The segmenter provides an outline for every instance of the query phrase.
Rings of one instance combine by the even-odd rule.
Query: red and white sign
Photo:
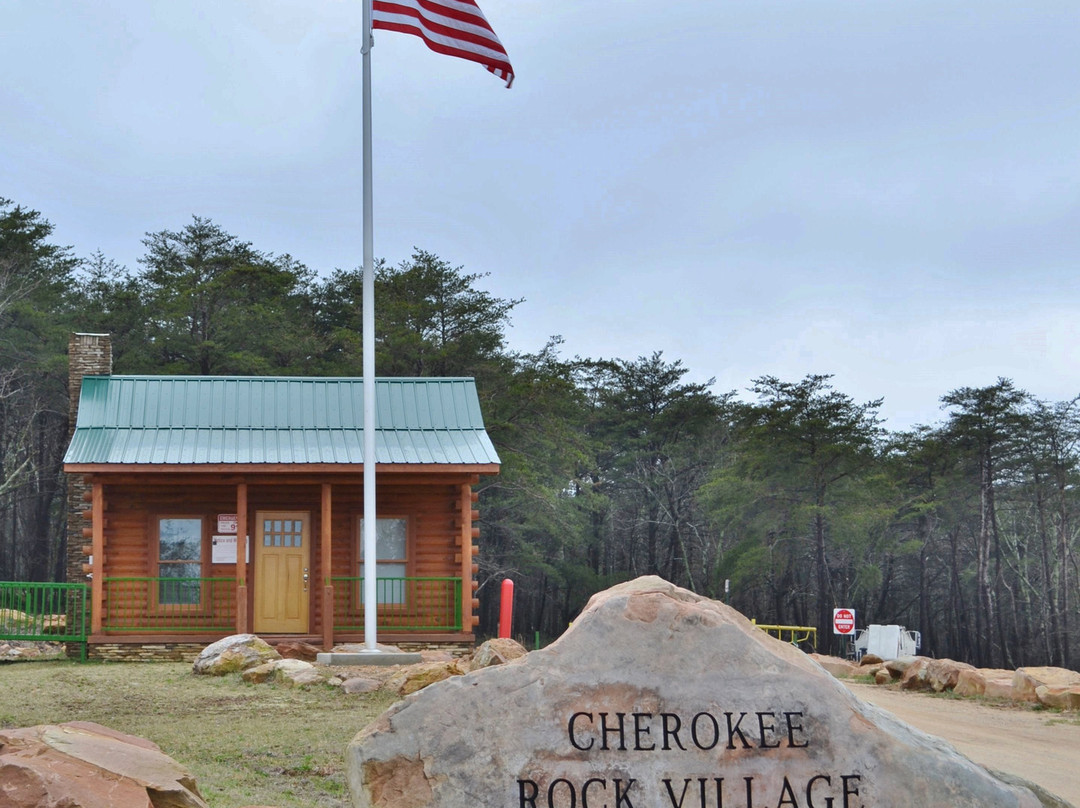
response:
[[[238,514],[217,514],[217,533],[222,534],[236,534],[238,530]]]
[[[855,614],[853,610],[842,608],[834,609],[833,620],[834,633],[838,635],[842,635],[846,636],[854,634],[855,628]]]

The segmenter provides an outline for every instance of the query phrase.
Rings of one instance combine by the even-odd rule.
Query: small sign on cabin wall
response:
[[[212,564],[231,564],[236,563],[238,538],[236,535],[212,535]],[[250,542],[245,542],[245,562],[250,562]]]
[[[230,514],[217,514],[217,532],[220,534],[237,534],[238,530],[238,515],[234,513]]]

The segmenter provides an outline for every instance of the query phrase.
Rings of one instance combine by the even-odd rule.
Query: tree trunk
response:
[[[1061,666],[1066,668],[1070,666],[1069,608],[1068,589],[1069,548],[1068,543],[1069,532],[1068,527],[1068,513],[1065,496],[1066,487],[1063,481],[1059,486],[1059,534],[1061,555],[1058,585],[1059,603],[1058,610],[1061,622],[1059,637]]]
[[[976,665],[982,667],[993,667],[992,655],[993,651],[994,601],[990,567],[991,544],[992,478],[991,460],[985,454],[981,462],[980,487],[980,527],[977,546],[977,567],[976,574],[977,596],[976,621]]]
[[[832,653],[831,613],[832,605],[830,598],[831,589],[827,557],[825,521],[822,511],[824,500],[823,494],[819,494],[817,501],[818,507],[814,519],[815,543],[815,550],[817,574],[817,599],[818,607],[817,626],[819,634],[819,645],[825,647],[823,653]]]
[[[1045,594],[1040,609],[1049,628],[1044,637],[1044,651],[1048,665],[1055,665],[1061,662],[1058,644],[1059,633],[1058,616],[1056,606],[1056,592],[1053,579],[1051,542],[1047,525],[1046,504],[1038,476],[1035,480],[1036,492],[1036,501],[1040,547],[1040,560],[1042,577]]]
[[[929,579],[927,565],[929,548],[932,540],[932,534],[929,517],[924,514],[919,519],[919,531],[922,542],[919,552],[919,567],[918,571],[919,579],[919,630],[923,640],[923,653],[932,653],[936,646],[936,639],[932,631],[931,610],[929,587]]]
[[[976,606],[976,625],[975,636],[971,635],[971,623],[967,610],[960,578],[959,543],[959,535],[961,527],[957,526],[950,533],[951,564],[950,587],[950,612],[952,619],[950,624],[954,640],[946,650],[950,655],[955,654],[957,659],[963,661],[970,660],[977,661],[979,653],[978,627],[979,619],[979,606]]]
[[[992,460],[987,458],[987,516],[993,563],[993,580],[991,592],[990,615],[996,629],[997,640],[995,657],[998,661],[997,668],[1014,668],[1011,649],[1006,629],[1004,611],[1001,604],[1001,590],[1005,588],[1001,540],[996,517],[995,497]]]

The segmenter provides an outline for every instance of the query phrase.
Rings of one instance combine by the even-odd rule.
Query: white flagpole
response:
[[[363,584],[365,652],[377,652],[377,562],[375,490],[375,434],[376,420],[374,347],[375,343],[374,311],[372,176],[371,66],[372,28],[372,0],[363,0],[362,87],[363,169],[363,248],[362,317],[363,431],[363,549],[364,569]]]

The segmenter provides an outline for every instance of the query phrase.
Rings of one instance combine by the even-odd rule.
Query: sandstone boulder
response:
[[[282,658],[297,659],[313,663],[321,649],[309,643],[289,640],[278,643],[273,647]]]
[[[949,659],[932,659],[927,666],[927,683],[934,692],[952,691],[955,687],[961,671],[966,670],[973,670],[975,666]]]
[[[913,656],[903,656],[884,662],[887,669],[890,673],[893,679],[897,680],[901,679],[904,673],[919,657]]]
[[[195,808],[209,808],[201,796],[191,773],[148,740],[118,732],[91,722],[69,722],[57,725],[44,725],[20,729],[0,730],[0,804],[7,808]]]
[[[292,687],[307,687],[314,684],[326,683],[328,674],[311,663],[297,659],[288,658],[273,660],[243,671],[241,675],[244,680],[251,683],[277,682]]]
[[[1041,685],[1037,687],[1035,692],[1038,703],[1051,708],[1065,710],[1080,710],[1080,684],[1072,685]]]
[[[318,668],[311,663],[296,659],[284,659],[276,662],[275,680],[280,683],[291,687],[306,688],[313,685],[326,683],[327,675],[324,669]]]
[[[242,671],[241,678],[246,682],[253,684],[262,684],[274,677],[277,669],[277,661],[273,660]]]
[[[279,659],[280,655],[267,643],[252,633],[229,636],[211,644],[202,650],[193,664],[193,673],[205,675],[223,675],[252,668],[271,660]]]
[[[861,657],[859,665],[866,666],[882,664],[885,661],[879,656],[872,653],[866,653]]]
[[[885,667],[884,663],[878,663],[876,664],[868,665],[860,667],[858,673],[861,676],[866,676],[874,679],[880,671],[888,671]]]
[[[420,663],[403,667],[386,681],[386,688],[402,696],[406,696],[419,691],[437,682],[442,681],[453,676],[458,676],[468,672],[467,663],[457,660],[447,662]]]
[[[298,688],[305,689],[315,685],[325,684],[327,680],[325,676],[318,670],[306,670],[279,677],[279,681],[288,686]]]
[[[1009,671],[1009,676],[1004,678],[996,677],[986,678],[984,696],[991,699],[1012,700],[1017,700],[1013,684],[1013,672]]]
[[[315,669],[315,665],[309,662],[302,660],[289,658],[276,660],[272,663],[274,667],[278,679],[289,677],[297,674]]]
[[[350,694],[355,694],[371,692],[379,689],[382,684],[379,680],[365,677],[353,677],[343,681],[341,685],[343,692]]]
[[[856,676],[861,673],[858,666],[847,660],[835,657],[813,653],[808,656],[819,664],[834,677],[841,678],[848,678]]]
[[[1040,685],[1044,685],[1053,687],[1080,684],[1080,672],[1058,667],[1025,667],[1015,671],[1013,678],[1013,685],[1014,697],[1018,700],[1034,702],[1038,701],[1036,690]]]
[[[888,669],[882,666],[875,670],[874,675],[874,682],[878,685],[892,684],[893,679]]]
[[[909,690],[924,690],[929,689],[928,678],[928,668],[931,660],[924,657],[917,657],[906,669],[900,678],[900,685],[902,689]]]
[[[566,633],[554,643],[515,662],[450,677],[400,701],[355,737],[346,750],[347,770],[355,808],[474,808],[478,806],[595,806],[653,808],[664,806],[872,806],[876,808],[1036,808],[1043,804],[1031,789],[1005,783],[938,740],[859,700],[849,690],[798,649],[770,637],[733,610],[652,576],[623,584],[596,595]]]
[[[953,690],[958,695],[968,697],[1011,698],[1012,690],[1012,681],[1014,670],[970,668],[961,670],[958,675],[957,681]],[[1004,691],[1008,695],[1001,695]],[[989,686],[990,693],[987,692]]]
[[[422,662],[451,662],[456,658],[454,654],[446,650],[427,649],[420,651]]]
[[[521,644],[509,638],[496,638],[483,642],[472,654],[470,665],[470,670],[477,670],[495,665],[499,665],[522,657],[528,652]]]

